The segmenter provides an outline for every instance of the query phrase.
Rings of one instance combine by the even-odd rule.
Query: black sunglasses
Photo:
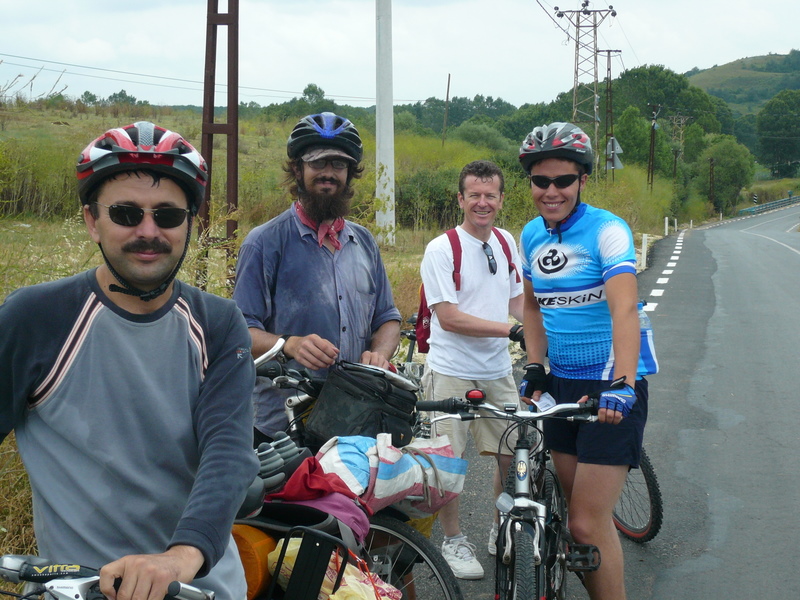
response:
[[[482,245],[483,250],[486,256],[487,256],[489,269],[492,275],[496,274],[497,270],[497,264],[495,259],[493,253],[491,246],[485,241]]]
[[[551,178],[543,175],[531,175],[530,177],[532,184],[541,189],[548,189],[551,184],[553,184],[559,189],[564,189],[575,183],[580,177],[578,174],[568,174]]]
[[[155,223],[159,228],[166,229],[178,227],[185,221],[189,211],[185,209],[177,207],[168,207],[153,209],[146,209],[131,205],[105,205],[97,202],[98,205],[108,208],[109,217],[113,223],[126,227],[133,227],[138,225],[142,222],[145,212],[151,212]]]

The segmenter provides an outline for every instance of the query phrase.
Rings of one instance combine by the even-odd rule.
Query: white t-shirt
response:
[[[453,276],[453,251],[446,233],[428,243],[421,267],[421,274],[429,307],[443,301],[458,305],[462,312],[488,320],[506,322],[509,315],[509,300],[523,293],[523,284],[517,281],[517,272],[509,272],[509,263],[499,241],[493,233],[489,241],[497,267],[495,275],[490,272],[488,259],[480,241],[469,234],[459,226],[457,230],[462,247],[461,288],[456,292]],[[426,364],[435,372],[459,378],[491,380],[507,376],[512,370],[507,338],[477,337],[448,332],[443,329],[434,310],[431,320],[430,348]],[[511,234],[504,230],[498,230],[505,238],[510,249],[513,263],[519,267],[520,263],[517,247]]]

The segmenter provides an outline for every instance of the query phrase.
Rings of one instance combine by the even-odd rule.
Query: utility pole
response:
[[[621,168],[621,164],[616,155],[618,152],[618,145],[614,136],[614,131],[612,77],[611,63],[612,55],[616,56],[620,54],[622,50],[599,50],[598,53],[606,53],[607,57],[606,82],[606,106],[604,123],[605,123],[606,162],[606,171],[611,170],[613,182],[616,168]],[[599,149],[599,142],[596,143]]]
[[[564,10],[554,7],[555,15],[560,18],[566,17],[575,28],[575,57],[573,95],[573,109],[572,120],[575,124],[586,123],[592,123],[594,130],[593,142],[597,144],[599,135],[598,66],[597,27],[609,16],[616,16],[616,12],[610,4],[607,9],[595,10],[589,9],[590,0],[583,0],[580,10]],[[597,155],[594,160],[599,160]]]
[[[647,179],[647,183],[652,193],[654,182],[654,170],[655,148],[655,143],[656,131],[658,127],[657,120],[658,115],[661,109],[661,105],[657,105],[649,104],[652,114],[650,137],[650,144],[648,162]]]
[[[212,180],[215,171],[213,160],[213,135],[218,134],[226,136],[226,196],[227,204],[226,215],[234,214],[238,207],[238,149],[239,145],[238,130],[238,86],[239,0],[227,0],[227,12],[220,12],[218,0],[208,0],[201,144],[201,154],[206,159],[209,170],[209,179],[205,194],[206,201],[201,207],[198,217],[198,235],[202,250],[201,257],[196,276],[198,286],[205,290],[207,282],[207,261],[210,248],[221,243],[225,247],[228,267],[227,284],[232,288],[235,274],[233,269],[234,245],[238,221],[230,218],[226,219],[226,237],[221,239],[208,235]],[[215,107],[217,32],[219,26],[227,26],[227,123],[215,123],[214,111]]]
[[[449,104],[450,82],[451,74],[448,74],[446,94],[443,123],[442,140],[442,147],[444,147],[445,143],[447,128],[447,124],[449,108]]]
[[[715,187],[714,161],[713,156],[709,160],[710,165],[709,178],[709,198],[712,206],[716,208]],[[722,213],[720,210],[720,216]]]
[[[376,213],[376,223],[379,229],[378,240],[383,243],[394,246],[396,225],[395,218],[395,172],[392,51],[392,23],[391,0],[376,0],[376,72],[377,91],[376,114],[376,197],[378,201],[379,209]]]

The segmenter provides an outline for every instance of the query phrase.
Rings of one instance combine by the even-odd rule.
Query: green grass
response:
[[[787,85],[789,74],[756,70],[754,68],[762,68],[768,63],[779,62],[784,55],[768,55],[744,58],[722,65],[718,65],[688,76],[690,84],[698,87],[710,93],[723,97],[735,114],[756,114],[766,102]]]

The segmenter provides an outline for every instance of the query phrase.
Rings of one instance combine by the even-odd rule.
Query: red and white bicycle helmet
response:
[[[102,181],[117,173],[145,168],[165,174],[177,180],[187,192],[191,214],[196,215],[203,201],[208,177],[207,163],[196,149],[179,134],[145,121],[140,121],[130,125],[109,130],[93,141],[80,154],[76,168],[79,181],[79,193],[82,204],[88,204],[91,193]]]
[[[583,166],[587,174],[591,174],[593,169],[594,157],[590,139],[584,131],[572,123],[557,122],[547,125],[536,127],[525,138],[520,149],[519,161],[526,173],[530,173],[531,168],[534,163],[549,158],[559,158],[571,160]]]
[[[307,149],[320,146],[340,149],[357,163],[361,161],[363,153],[363,145],[358,131],[350,120],[330,112],[324,112],[303,117],[296,125],[287,140],[287,153],[290,159],[296,159],[302,156]]]

